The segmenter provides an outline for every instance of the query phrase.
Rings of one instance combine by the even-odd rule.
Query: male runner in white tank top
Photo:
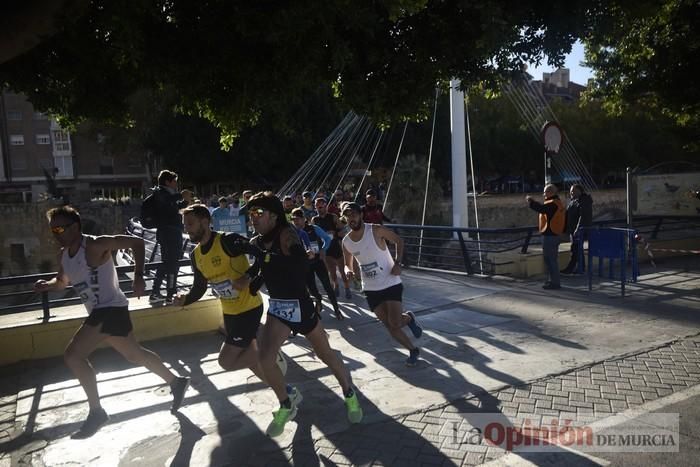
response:
[[[158,355],[140,346],[133,335],[128,309],[128,299],[119,288],[117,275],[111,252],[120,249],[131,249],[135,258],[133,292],[139,298],[144,292],[143,268],[145,255],[143,239],[126,235],[104,236],[95,237],[82,234],[80,214],[69,205],[48,210],[47,215],[53,236],[62,248],[58,256],[59,271],[56,277],[49,280],[38,280],[34,286],[35,292],[61,291],[71,284],[79,295],[89,314],[68,345],[64,353],[64,361],[79,381],[86,394],[89,406],[89,414],[78,432],[71,437],[80,439],[92,436],[110,418],[100,404],[95,373],[88,360],[89,356],[101,342],[106,342],[131,362],[145,367],[159,376],[170,386],[173,395],[172,412],[176,411],[182,403],[190,378],[178,376],[166,368]]]
[[[384,324],[392,336],[410,352],[406,362],[406,366],[415,366],[418,360],[419,350],[401,328],[408,325],[416,339],[422,335],[422,329],[418,324],[412,312],[403,312],[402,301],[403,286],[400,278],[401,268],[400,261],[403,254],[403,240],[395,233],[382,225],[363,223],[361,207],[355,203],[343,203],[342,214],[346,219],[351,230],[343,239],[342,243],[345,262],[345,271],[349,278],[355,275],[351,267],[353,256],[357,261],[361,270],[363,290],[365,294],[370,308]],[[387,241],[396,245],[396,256],[392,258],[387,245]]]

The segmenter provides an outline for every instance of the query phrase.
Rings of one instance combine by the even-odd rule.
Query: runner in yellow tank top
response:
[[[173,306],[186,306],[200,299],[207,290],[207,284],[211,284],[214,294],[219,298],[222,308],[227,337],[221,348],[218,360],[223,369],[232,371],[244,368],[248,368],[262,380],[266,381],[258,363],[258,350],[256,337],[263,311],[263,302],[255,287],[251,285],[250,277],[257,275],[258,267],[257,260],[251,267],[245,254],[257,255],[258,249],[249,244],[247,238],[234,233],[213,232],[210,227],[211,219],[208,209],[202,204],[187,206],[183,213],[185,231],[193,242],[197,243],[192,255],[192,266],[194,273],[193,286],[187,294],[178,294],[173,301]],[[280,352],[278,356],[278,365],[283,374],[286,370],[286,362]],[[300,397],[297,390],[291,386],[286,389],[291,398]]]

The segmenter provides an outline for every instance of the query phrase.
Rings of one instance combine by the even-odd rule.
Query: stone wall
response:
[[[537,213],[529,209],[525,200],[526,194],[521,193],[515,194],[502,194],[477,197],[477,206],[479,217],[479,228],[508,228],[538,225]],[[615,190],[601,190],[592,194],[593,200],[593,210],[594,220],[599,220],[625,217],[626,204],[624,188]],[[443,225],[451,225],[451,200],[447,199],[440,203],[441,218],[443,219]],[[470,197],[470,206],[469,221],[470,227],[476,227],[474,207]],[[541,200],[541,194],[531,194],[537,200]],[[562,197],[562,201],[566,204],[569,200]],[[429,209],[435,208],[429,204]]]
[[[11,276],[56,271],[58,247],[50,233],[45,215],[46,211],[59,204],[51,202],[0,205],[0,276]],[[110,234],[123,233],[129,218],[135,215],[135,206],[121,206],[110,203],[94,202],[86,202],[73,205],[80,211],[84,233],[93,234]],[[13,258],[13,249],[16,257],[23,250],[23,259]]]

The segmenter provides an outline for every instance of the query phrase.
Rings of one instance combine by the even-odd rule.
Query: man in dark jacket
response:
[[[571,200],[568,205],[566,211],[566,231],[571,237],[571,256],[569,264],[560,272],[564,274],[571,274],[576,271],[579,254],[579,239],[585,240],[586,232],[582,227],[590,227],[592,224],[592,207],[593,201],[591,196],[585,192],[583,187],[578,184],[573,184],[570,189]],[[585,271],[585,260],[581,265],[581,271]]]
[[[183,199],[183,193],[178,191],[178,174],[168,170],[162,170],[158,177],[158,186],[154,192],[157,202],[157,229],[156,238],[160,247],[161,263],[157,268],[149,301],[151,304],[165,301],[170,302],[176,292],[176,282],[179,269],[178,262],[182,256],[183,238],[183,225],[180,210],[187,206],[189,200]],[[165,277],[167,296],[160,295],[161,286]]]

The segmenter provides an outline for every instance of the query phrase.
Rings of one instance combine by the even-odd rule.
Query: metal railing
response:
[[[390,224],[386,226],[393,229],[404,239],[405,247],[403,262],[410,267],[459,272],[470,274],[493,274],[498,267],[514,263],[511,255],[506,255],[502,253],[517,252],[525,255],[532,245],[541,246],[542,240],[536,227],[526,227],[495,229],[457,228],[446,226],[429,226]],[[634,219],[634,229],[641,236],[649,240],[667,240],[697,237],[700,230],[700,221],[692,218],[661,216],[639,217]],[[627,228],[626,219],[612,219],[593,222],[593,227],[610,227]]]
[[[429,226],[389,224],[405,241],[404,263],[412,268],[460,272],[466,274],[493,274],[496,267],[513,263],[513,259],[518,253],[525,254],[532,246],[542,244],[536,227],[528,227],[495,229],[457,228],[446,226]],[[80,302],[78,295],[70,288],[61,293],[36,293],[31,289],[36,280],[53,278],[56,272],[0,278],[0,316],[31,310],[41,309],[43,322],[49,321],[51,307],[63,306]],[[653,240],[688,238],[698,236],[700,222],[691,218],[665,217],[635,218],[635,228],[641,236]],[[130,234],[143,238],[146,246],[145,280],[153,281],[152,273],[159,265],[160,256],[155,230],[142,228],[136,219],[132,219],[125,231]],[[133,295],[129,287],[132,279],[128,274],[133,271],[129,255],[124,252],[119,252],[116,259],[120,285],[128,296]],[[189,258],[193,246],[187,237],[183,236],[185,258],[180,261],[179,286],[184,286],[181,280],[192,276]],[[594,222],[594,226],[607,227],[627,227],[624,218]]]

